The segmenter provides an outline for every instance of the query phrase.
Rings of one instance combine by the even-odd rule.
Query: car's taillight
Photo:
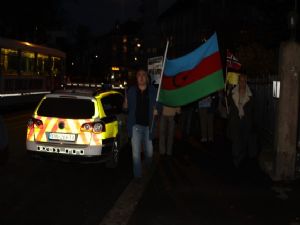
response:
[[[96,122],[92,123],[86,123],[81,126],[81,131],[84,132],[89,132],[100,133],[105,131],[105,124],[102,122]]]
[[[87,132],[92,131],[93,127],[92,123],[86,123],[82,125],[81,130]]]
[[[33,118],[30,118],[27,123],[27,126],[30,128],[34,128],[34,126],[39,127],[37,128],[42,128],[43,126],[43,122],[41,120]]]
[[[31,119],[29,119],[27,123],[27,127],[32,128],[33,128],[34,124],[32,117]]]
[[[99,122],[95,123],[94,122],[93,131],[93,132],[98,133],[102,132],[104,129],[104,124]]]

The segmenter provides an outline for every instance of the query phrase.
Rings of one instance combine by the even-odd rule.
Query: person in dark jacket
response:
[[[230,111],[229,113],[228,120],[227,135],[232,143],[232,147],[233,161],[236,167],[239,167],[243,160],[244,160],[248,157],[252,157],[255,153],[255,149],[253,147],[254,128],[253,124],[254,120],[253,116],[254,116],[253,96],[251,91],[247,83],[247,77],[245,74],[241,74],[239,78],[239,82],[237,86],[233,89],[229,95],[228,102]]]
[[[142,177],[141,155],[142,145],[144,150],[145,156],[145,162],[148,167],[152,164],[153,148],[152,140],[154,136],[154,117],[157,113],[156,106],[156,97],[157,91],[155,87],[149,84],[149,79],[145,70],[143,69],[139,69],[136,74],[137,84],[129,88],[124,104],[124,108],[128,110],[128,120],[127,124],[128,134],[131,139],[132,148],[133,164],[133,169],[134,177],[138,178]]]

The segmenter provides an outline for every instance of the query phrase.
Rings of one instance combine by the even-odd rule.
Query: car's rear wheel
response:
[[[117,137],[114,141],[112,149],[112,155],[110,159],[106,162],[106,167],[109,168],[116,168],[118,166],[120,154],[119,148],[120,148],[119,142]]]

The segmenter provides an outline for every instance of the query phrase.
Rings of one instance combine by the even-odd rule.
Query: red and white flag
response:
[[[227,68],[229,68],[235,70],[239,70],[241,67],[242,66],[238,59],[228,50],[227,51]]]

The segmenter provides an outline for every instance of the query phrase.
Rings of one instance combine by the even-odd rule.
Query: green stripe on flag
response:
[[[224,82],[222,69],[210,75],[187,86],[173,90],[169,90],[161,89],[160,92],[158,100],[161,103],[170,106],[181,106],[195,101],[201,98],[209,95],[215,92],[224,88]]]

